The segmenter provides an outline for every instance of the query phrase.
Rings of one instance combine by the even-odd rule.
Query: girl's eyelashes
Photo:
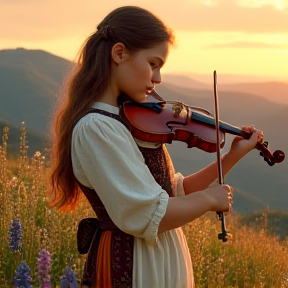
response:
[[[150,62],[150,65],[152,69],[159,67],[158,66],[158,65],[152,62]]]

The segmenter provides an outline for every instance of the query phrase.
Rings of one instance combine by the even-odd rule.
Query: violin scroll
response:
[[[272,154],[268,148],[268,143],[269,142],[265,141],[262,143],[257,143],[255,148],[259,150],[260,152],[260,156],[262,156],[269,166],[273,166],[276,163],[280,163],[285,159],[285,155],[283,151],[279,150],[274,151],[273,154]]]

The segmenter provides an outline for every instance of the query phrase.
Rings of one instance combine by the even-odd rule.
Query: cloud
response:
[[[203,49],[221,49],[225,48],[246,49],[278,49],[280,50],[285,49],[287,50],[288,49],[288,45],[273,44],[258,42],[229,42],[227,43],[215,44],[203,47]]]
[[[182,1],[188,4],[186,5],[179,5],[175,11],[171,11],[171,6],[166,8],[166,15],[170,20],[177,29],[203,32],[204,31],[216,31],[227,32],[231,31],[235,32],[254,33],[288,33],[288,8],[282,10],[278,9],[272,4],[268,4],[254,7],[240,5],[236,0],[225,0],[213,2],[213,5],[204,5],[192,0],[190,1]]]

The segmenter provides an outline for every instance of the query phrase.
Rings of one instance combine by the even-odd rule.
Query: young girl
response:
[[[137,102],[144,102],[147,96],[161,80],[160,70],[167,60],[169,49],[174,40],[173,33],[156,16],[141,8],[128,6],[119,8],[107,15],[83,46],[77,68],[70,81],[65,103],[60,108],[54,123],[53,172],[51,179],[51,193],[55,196],[52,205],[60,209],[69,210],[76,206],[79,193],[83,192],[96,212],[98,219],[87,219],[79,224],[78,239],[78,246],[81,253],[88,252],[82,284],[94,288],[126,287],[143,288],[187,288],[194,287],[193,272],[189,251],[181,227],[209,211],[230,211],[233,197],[233,190],[230,186],[217,184],[217,162],[194,174],[184,177],[179,173],[175,173],[165,145],[158,143],[147,143],[134,138],[129,131],[129,125],[121,113],[121,101],[123,95]],[[253,133],[249,141],[236,136],[230,150],[222,159],[224,175],[246,154],[253,149],[263,134],[249,126],[242,129]]]

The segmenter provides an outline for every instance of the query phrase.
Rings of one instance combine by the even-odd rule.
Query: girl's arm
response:
[[[180,227],[196,219],[204,214],[209,211],[229,211],[229,197],[230,187],[227,185],[221,185],[215,182],[207,188],[207,189],[179,197],[169,197],[166,212],[159,225],[158,230],[158,234]]]
[[[183,181],[183,185],[184,189],[186,195],[192,193],[206,189],[211,183],[215,182],[218,178],[218,173],[217,162],[215,162],[195,173],[188,176],[184,177]],[[222,165],[223,175],[226,175],[241,158],[237,155],[233,155],[232,153],[228,153],[222,157]]]
[[[251,138],[247,140],[240,137],[235,137],[231,145],[231,149],[227,154],[222,157],[222,166],[223,174],[226,175],[234,166],[237,162],[256,146],[257,141],[261,141],[263,138],[263,133],[258,130],[256,131],[253,126],[248,126],[243,128],[245,131],[254,133],[249,137]],[[206,189],[210,184],[217,180],[218,176],[217,162],[212,164],[195,173],[185,177],[183,180],[183,185],[185,192],[185,194],[189,194],[198,191]]]

